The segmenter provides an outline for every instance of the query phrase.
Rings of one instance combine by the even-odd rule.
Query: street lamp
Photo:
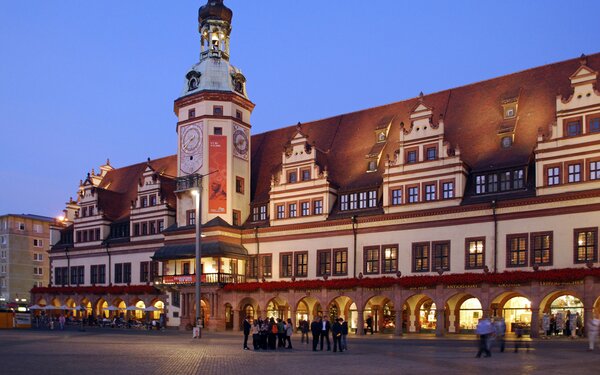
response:
[[[196,268],[195,291],[195,304],[196,302],[195,316],[196,326],[198,330],[198,338],[201,338],[201,330],[202,326],[201,322],[201,286],[200,288],[202,274],[201,263],[201,202],[202,180],[199,178],[197,189],[192,190],[192,194],[195,198],[195,260]]]

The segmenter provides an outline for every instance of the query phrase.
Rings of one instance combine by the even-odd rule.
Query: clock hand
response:
[[[182,148],[187,148],[187,145],[190,143],[195,139],[195,135],[192,135],[192,136],[188,141],[183,144]]]

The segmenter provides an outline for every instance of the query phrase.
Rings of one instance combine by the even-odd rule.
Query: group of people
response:
[[[551,314],[544,314],[542,318],[542,329],[544,333],[543,338],[548,338],[553,335],[558,335],[562,333],[564,336],[574,338],[584,336],[584,331],[583,319],[579,312],[573,314],[569,309],[565,312],[559,312]]]
[[[475,332],[479,337],[478,351],[476,357],[480,358],[483,353],[485,357],[491,357],[491,348],[495,340],[498,344],[500,352],[504,352],[505,347],[506,324],[503,317],[496,317],[493,321],[485,316],[484,318],[480,319],[477,325]],[[515,351],[516,353],[521,345],[521,340],[523,333],[523,327],[516,327],[518,340],[515,345]],[[529,349],[528,344],[526,344],[528,349]]]
[[[257,318],[253,322],[249,316],[243,320],[243,331],[244,335],[243,350],[250,350],[248,343],[250,335],[252,336],[252,345],[254,350],[266,350],[289,349],[293,349],[291,338],[294,332],[294,327],[291,319],[276,319],[272,317],[265,319]],[[330,335],[333,340],[333,352],[341,352],[347,349],[347,345],[348,325],[343,318],[336,318],[332,325],[327,317],[317,317],[310,323],[305,320],[301,320],[298,325],[298,329],[301,333],[301,343],[309,344],[308,333],[310,329],[313,340],[313,351],[324,350],[325,346],[327,351],[331,351],[331,344]]]

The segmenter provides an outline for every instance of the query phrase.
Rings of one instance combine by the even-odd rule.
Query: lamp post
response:
[[[200,177],[198,180],[198,188],[192,191],[192,195],[196,197],[195,206],[195,260],[196,268],[195,291],[195,302],[196,306],[195,313],[195,319],[198,332],[198,338],[201,338],[201,330],[202,326],[201,313],[201,278],[202,274],[201,259],[201,203],[202,181]]]

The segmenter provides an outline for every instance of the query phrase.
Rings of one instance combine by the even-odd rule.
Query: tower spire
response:
[[[200,59],[202,60],[208,57],[219,57],[229,60],[229,51],[231,27],[233,12],[223,4],[223,0],[208,0],[206,4],[200,7],[198,13],[199,31],[201,38],[201,50]]]

